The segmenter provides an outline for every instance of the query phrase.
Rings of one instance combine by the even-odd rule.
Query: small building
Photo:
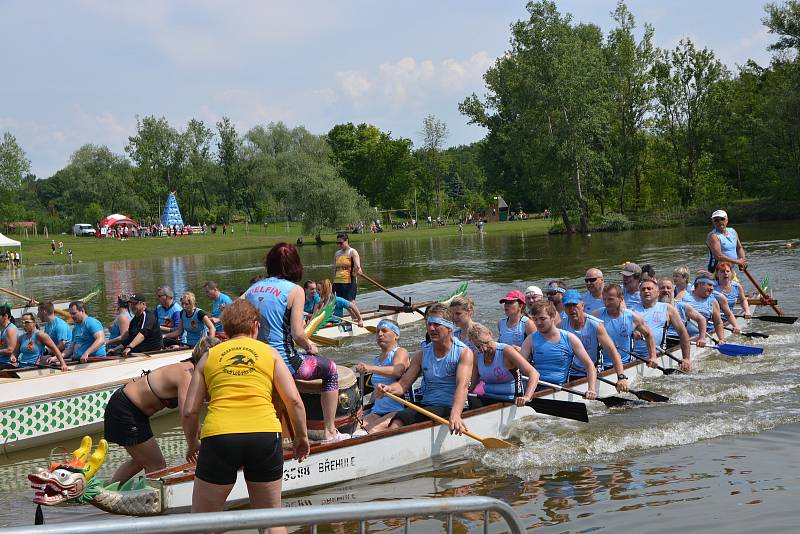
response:
[[[507,221],[509,217],[509,206],[501,196],[499,195],[493,197],[493,203],[487,211],[485,218],[490,222],[498,222]]]

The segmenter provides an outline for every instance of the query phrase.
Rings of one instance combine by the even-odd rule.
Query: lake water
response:
[[[800,455],[796,444],[800,437],[800,323],[790,326],[754,321],[748,329],[768,333],[771,338],[757,341],[766,351],[761,357],[738,360],[715,354],[695,363],[693,374],[650,379],[641,386],[671,397],[670,403],[611,410],[592,405],[589,425],[554,419],[523,424],[515,430],[523,446],[508,451],[488,451],[476,446],[452,458],[287,499],[285,505],[326,502],[360,502],[382,499],[486,494],[510,502],[530,530],[562,532],[610,531],[665,532],[679,531],[736,532],[758,529],[770,532],[800,531],[800,515],[794,510],[800,489]],[[693,271],[706,265],[705,228],[682,228],[650,231],[579,236],[527,236],[519,232],[480,236],[472,231],[453,237],[358,244],[365,271],[404,297],[422,301],[446,296],[462,281],[469,280],[478,320],[492,325],[503,315],[498,299],[509,290],[562,277],[570,287],[580,287],[585,269],[598,265],[610,280],[619,280],[620,264],[627,260],[654,265],[659,275],[669,274],[676,265],[688,264]],[[177,293],[193,288],[201,306],[208,305],[200,287],[205,280],[214,280],[232,294],[244,289],[252,277],[259,274],[265,250],[65,266],[28,267],[14,275],[14,286],[22,293],[54,298],[82,294],[102,280],[106,292],[95,305],[99,316],[108,322],[117,293],[135,291],[153,295],[158,285],[171,284]],[[751,261],[751,271],[761,279],[767,274],[775,296],[789,316],[800,313],[800,226],[795,222],[737,226]],[[24,451],[0,460],[0,526],[32,524],[33,509],[25,473],[45,463],[50,447]],[[180,462],[185,446],[176,416],[156,419],[154,427],[169,461]],[[349,365],[369,359],[377,349],[369,335],[324,352],[341,364]],[[302,248],[308,277],[330,277],[334,246]],[[91,507],[45,509],[48,523],[107,516]],[[362,310],[393,301],[365,285],[357,301]],[[415,347],[424,332],[421,322],[403,329],[403,344]],[[456,532],[483,529],[480,518],[458,518]],[[441,521],[420,519],[413,527],[418,532],[441,531]],[[113,446],[104,473],[122,461],[124,452]],[[396,531],[397,523],[372,523],[371,532]],[[11,272],[1,271],[0,286],[9,287]],[[344,532],[352,529],[335,527],[329,531]],[[78,443],[64,443],[71,450]]]

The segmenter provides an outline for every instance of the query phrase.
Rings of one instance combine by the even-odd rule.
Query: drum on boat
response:
[[[363,413],[361,400],[362,394],[358,387],[356,374],[349,367],[337,366],[338,374],[339,392],[335,423],[338,432],[351,434],[357,427],[358,422]],[[297,379],[295,383],[305,406],[308,430],[310,439],[321,439],[324,428],[323,414],[320,399],[320,395],[322,387],[322,379],[306,381]]]

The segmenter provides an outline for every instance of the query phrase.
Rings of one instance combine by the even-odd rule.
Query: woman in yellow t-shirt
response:
[[[286,364],[272,347],[256,339],[259,326],[259,313],[253,305],[242,299],[225,307],[221,320],[229,340],[214,347],[197,364],[187,395],[182,421],[184,433],[188,442],[187,461],[197,462],[191,512],[221,511],[237,477],[237,470],[243,469],[252,508],[279,508],[281,503],[281,483],[283,476],[283,452],[281,442],[281,427],[273,401],[273,391],[277,393],[287,410],[294,430],[294,453],[298,461],[305,460],[309,452],[304,406]],[[207,414],[199,433],[199,415],[207,394],[210,398]]]

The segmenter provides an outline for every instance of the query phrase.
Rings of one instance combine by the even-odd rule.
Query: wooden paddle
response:
[[[339,339],[330,338],[317,334],[313,334],[308,336],[311,341],[317,344],[322,346],[333,347],[337,347],[341,346],[341,340]]]
[[[377,327],[369,325],[365,325],[361,328],[363,328],[367,330],[371,333],[375,333],[378,331]],[[354,320],[343,317],[338,317],[344,322],[345,322],[358,326],[358,323]]]
[[[384,390],[383,393],[394,400],[399,402],[411,409],[445,426],[449,426],[449,421],[446,419],[428,411],[389,392]],[[482,443],[487,448],[492,449],[507,448],[514,447],[511,443],[495,437],[482,437],[467,430],[463,434]]]
[[[17,298],[25,301],[33,305],[37,305],[40,303],[33,298],[27,297],[7,288],[0,287],[0,291],[2,291]],[[55,307],[54,311],[57,315],[61,316],[63,319],[71,321],[71,316],[67,311],[56,308]]]
[[[765,301],[769,303],[770,306],[779,316],[783,316],[784,312],[776,305],[768,302],[770,301],[770,299],[754,278],[749,272],[746,267],[742,270],[752,283]]]
[[[602,402],[608,408],[619,406],[636,401],[614,396],[610,396],[602,398],[598,397],[594,399],[586,399],[588,400],[594,400]],[[586,398],[586,393],[559,385],[539,380],[538,384],[544,386],[573,394],[581,397]]]
[[[406,300],[394,293],[384,286],[370,277],[366,274],[362,272],[359,272],[358,275],[365,279],[391,296],[401,302],[407,307],[411,307],[411,300]],[[424,317],[426,313],[418,308],[413,308],[413,310],[420,314]]]
[[[638,390],[630,389],[627,391],[634,395],[638,398],[645,401],[650,402],[668,402],[670,398],[647,390]],[[616,383],[603,377],[598,374],[597,376],[597,380],[616,387]]]

